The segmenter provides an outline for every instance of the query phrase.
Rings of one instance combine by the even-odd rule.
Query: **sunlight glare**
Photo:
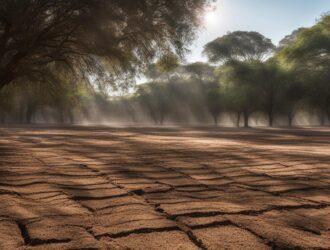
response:
[[[217,15],[215,10],[213,9],[211,10],[210,10],[206,12],[204,17],[204,21],[206,25],[214,24],[217,20]]]

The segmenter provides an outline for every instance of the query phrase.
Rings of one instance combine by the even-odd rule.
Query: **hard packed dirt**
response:
[[[97,127],[2,127],[0,133],[0,249],[254,249],[330,249],[330,129],[268,129],[186,128],[119,128]]]

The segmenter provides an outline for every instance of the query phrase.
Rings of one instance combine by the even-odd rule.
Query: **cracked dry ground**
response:
[[[150,128],[92,128],[88,127],[60,128],[37,127],[0,128],[0,249],[217,249],[330,249],[330,130],[265,130]]]

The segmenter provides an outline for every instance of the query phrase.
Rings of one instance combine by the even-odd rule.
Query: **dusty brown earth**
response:
[[[0,129],[0,249],[217,249],[330,249],[330,130],[324,129],[292,130],[264,130],[260,129],[242,130],[231,129],[135,128],[76,127],[72,128],[18,127]]]

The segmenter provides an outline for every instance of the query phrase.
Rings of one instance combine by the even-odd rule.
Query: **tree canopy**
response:
[[[262,60],[272,52],[275,48],[270,39],[267,38],[257,32],[236,31],[234,32],[230,32],[225,35],[214,40],[210,42],[205,45],[203,53],[208,57],[209,61],[213,63],[220,62],[224,62],[232,59],[241,61],[244,60]]]
[[[36,80],[44,80],[47,76],[47,65],[54,63],[61,63],[72,69],[72,73],[79,74],[87,73],[96,77],[101,77],[109,82],[119,74],[138,70],[146,64],[153,58],[165,53],[174,52],[180,55],[185,52],[187,44],[191,42],[200,23],[200,17],[209,0],[184,0],[180,1],[172,0],[119,0],[1,0],[0,5],[0,88],[19,78],[24,77]]]
[[[300,82],[308,92],[307,100],[320,111],[321,124],[324,124],[324,112],[327,116],[330,122],[330,85],[329,81],[330,77],[330,15],[324,15],[317,24],[309,28],[301,29],[299,33],[296,34],[295,38],[289,45],[285,47],[279,52],[278,57],[295,75],[296,81]]]

